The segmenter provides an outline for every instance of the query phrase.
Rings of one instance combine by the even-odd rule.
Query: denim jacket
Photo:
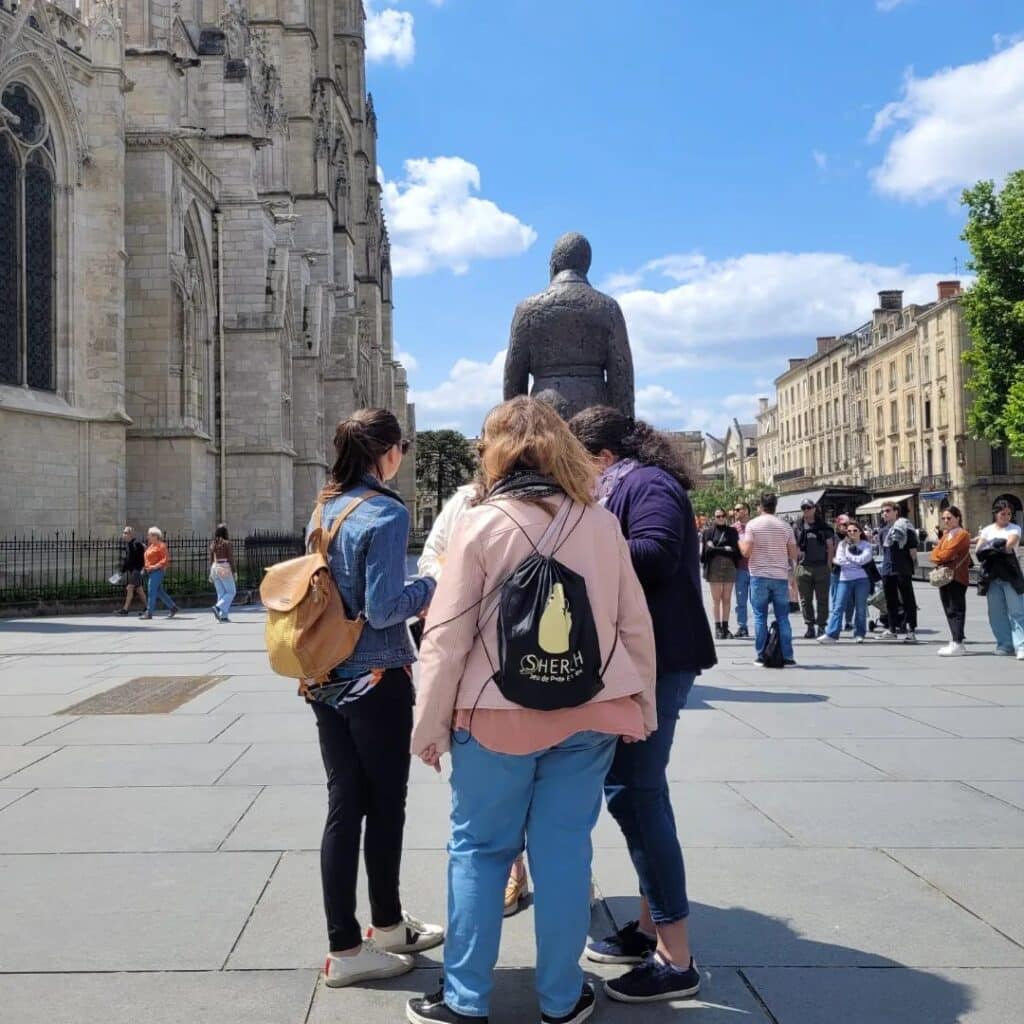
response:
[[[432,578],[421,578],[406,582],[406,559],[410,516],[399,495],[370,477],[364,477],[360,484],[345,493],[326,501],[322,524],[327,530],[350,502],[370,489],[381,492],[358,506],[343,524],[331,544],[328,553],[331,571],[349,616],[361,615],[367,620],[359,641],[351,657],[331,673],[338,678],[352,678],[376,668],[387,669],[410,665],[417,660],[406,621],[430,603],[436,584]]]

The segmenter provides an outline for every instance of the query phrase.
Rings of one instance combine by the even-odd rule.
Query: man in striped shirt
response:
[[[795,564],[799,551],[791,527],[776,515],[777,495],[765,492],[761,498],[759,506],[760,514],[748,523],[740,547],[742,555],[748,559],[750,578],[750,599],[754,614],[756,663],[763,664],[763,655],[767,641],[769,604],[774,608],[785,665],[795,665],[792,631],[789,618],[789,602],[795,587]]]

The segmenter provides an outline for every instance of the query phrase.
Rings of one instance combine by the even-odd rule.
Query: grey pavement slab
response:
[[[0,973],[94,971],[220,970],[275,864],[275,853],[207,853],[20,855],[0,857]]]
[[[823,704],[785,706],[756,704],[731,705],[730,713],[768,736],[826,738],[851,736],[904,737],[942,736],[943,732],[891,711],[874,707],[843,708]]]
[[[865,761],[895,778],[917,780],[1011,780],[1024,779],[1024,744],[1011,739],[981,739],[948,738],[944,739],[836,739],[831,741],[836,747]]]
[[[890,855],[958,902],[1019,943],[1024,946],[1024,849],[1009,850],[964,850],[901,849],[890,851]]]
[[[756,728],[737,719],[729,712],[710,708],[706,710],[696,709],[686,709],[679,719],[676,734],[677,740],[684,740],[695,737],[728,738],[755,738],[765,735]]]
[[[254,743],[220,780],[221,785],[295,785],[324,783],[324,770],[318,744],[309,742],[275,743]]]
[[[307,742],[316,746],[318,739],[316,721],[311,710],[302,706],[296,696],[291,702],[290,713],[257,713],[241,714],[235,711],[235,722],[218,737],[218,742],[231,743],[278,743]],[[215,711],[219,717],[226,705],[219,705]]]
[[[28,664],[23,668],[0,672],[0,696],[21,696],[69,694],[96,682],[91,673],[99,671],[91,667],[71,668],[60,670],[53,667],[51,663],[41,671],[33,664]],[[35,662],[39,659],[31,659]]]
[[[82,687],[73,693],[61,694],[31,694],[5,695],[0,698],[0,717],[29,717],[53,715],[95,692],[109,688],[106,684],[101,683]]]
[[[804,843],[822,846],[863,846],[1010,847],[1024,845],[1024,813],[955,782],[801,782],[787,783],[755,782],[732,785],[764,813]]]
[[[932,685],[924,684],[908,686],[859,685],[851,686],[836,686],[821,690],[833,707],[848,708],[866,707],[885,708],[942,707],[971,707],[988,706],[989,702],[978,695],[968,695]]]
[[[312,717],[311,711],[297,694],[295,682],[281,679],[276,690],[265,692],[236,691],[230,695],[218,709],[220,713],[245,714],[279,714],[284,715],[306,713],[307,719]]]
[[[194,786],[211,785],[246,750],[244,746],[175,743],[138,746],[124,744],[64,747],[51,756],[13,775],[6,780],[19,787],[119,787],[128,784],[135,786]],[[21,747],[28,753],[46,751],[44,747]]]
[[[174,744],[188,744],[207,743],[222,734],[238,716],[218,715],[179,717],[164,714],[134,715],[105,715],[86,715],[70,720],[68,725],[58,732],[43,737],[39,742],[59,743],[63,746]],[[62,719],[49,719],[58,722]]]
[[[4,1007],[5,1019],[20,1024],[82,1024],[87,1021],[108,1024],[264,1024],[304,1024],[318,975],[317,971],[108,973],[76,974],[71,984],[55,984],[52,975],[0,975],[0,1007]]]
[[[1024,950],[878,850],[837,850],[789,849],[692,849],[686,851],[691,939],[698,962],[706,965],[827,966],[1024,966]],[[637,916],[636,878],[624,849],[598,849],[593,870],[606,903],[619,926]]]
[[[327,810],[327,790],[325,784],[314,785],[270,786],[263,788],[258,797],[224,843],[224,850],[317,850],[319,846]]]
[[[1024,969],[991,969],[823,968],[814,969],[753,967],[744,969],[744,974],[779,1024],[912,1024],[1010,1024],[1019,1020],[1024,1002]]]
[[[1014,781],[974,781],[970,783],[971,787],[998,798],[1024,810],[1024,779]]]
[[[0,745],[16,746],[25,744],[65,728],[74,722],[74,718],[65,718],[50,716],[27,716],[18,718],[14,717],[0,717]]]
[[[1020,682],[1016,683],[965,685],[958,682],[947,687],[950,692],[961,693],[998,706],[1024,706],[1024,678]]]
[[[39,762],[49,756],[59,748],[52,746],[47,747],[3,746],[0,750],[0,786],[24,787],[24,783],[8,782],[15,774],[35,762]]]
[[[14,789],[0,788],[0,810],[1,810],[20,800],[33,791],[29,789]],[[0,825],[0,830],[2,830],[2,825]]]
[[[1011,707],[990,707],[949,709],[943,708],[906,710],[906,714],[921,722],[955,735],[969,737],[1024,737],[1024,706]]]
[[[216,850],[259,793],[257,787],[206,787],[75,789],[39,789],[0,812],[0,853],[152,852]]]
[[[675,743],[669,765],[669,778],[671,782],[714,781],[852,780],[884,778],[884,774],[818,739],[788,739],[766,738],[746,739],[697,737]]]

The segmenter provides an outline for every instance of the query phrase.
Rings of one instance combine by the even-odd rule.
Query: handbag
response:
[[[954,581],[956,571],[965,561],[969,561],[970,557],[970,552],[958,563],[955,569],[947,565],[938,566],[929,572],[928,581],[932,587],[941,588]]]

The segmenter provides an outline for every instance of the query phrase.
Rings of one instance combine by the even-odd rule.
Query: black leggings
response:
[[[954,580],[939,589],[939,595],[948,624],[952,640],[957,643],[963,643],[965,635],[966,598],[967,586]]]
[[[905,626],[911,631],[915,631],[917,627],[917,605],[915,600],[912,576],[888,575],[883,578],[883,588],[887,607],[888,629],[895,631]]]
[[[410,678],[402,668],[387,671],[375,688],[365,696],[338,709],[314,702],[323,762],[326,769],[329,803],[321,848],[321,872],[330,951],[352,949],[362,942],[362,932],[356,916],[356,895],[361,831],[365,820],[364,860],[368,884],[372,925],[388,929],[403,920],[399,881],[409,772],[414,693]]]

